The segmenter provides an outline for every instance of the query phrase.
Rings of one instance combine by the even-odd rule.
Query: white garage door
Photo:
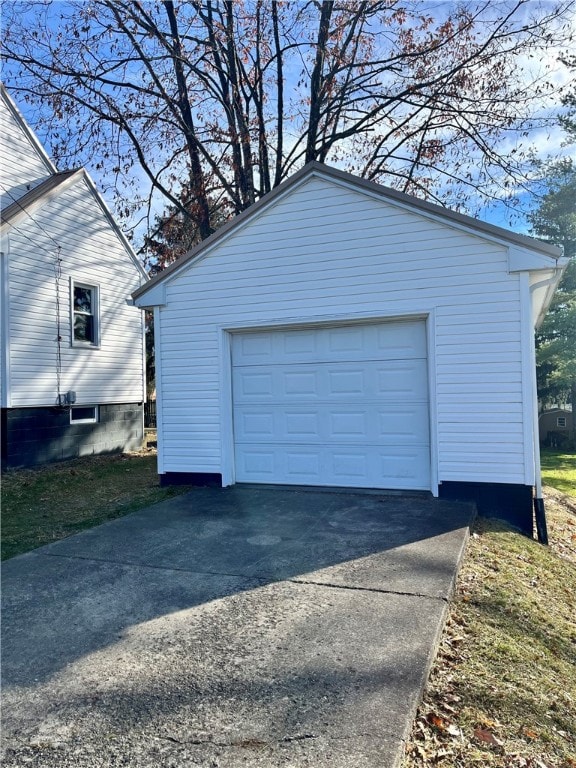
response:
[[[234,335],[232,347],[234,427],[236,482],[403,489],[430,489],[429,423],[425,325],[422,320],[299,330],[257,332]]]

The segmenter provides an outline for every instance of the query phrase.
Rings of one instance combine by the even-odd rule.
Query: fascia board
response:
[[[508,252],[509,273],[515,272],[532,271],[556,269],[560,264],[560,260],[532,250],[510,246]]]
[[[354,176],[347,172],[315,162],[312,162],[302,170],[310,167],[321,175],[334,181],[338,180],[356,190],[370,194],[376,198],[383,199],[407,210],[427,216],[439,222],[482,238],[508,246],[514,244],[524,248],[532,249],[546,253],[555,259],[561,256],[561,249],[547,242],[541,241],[526,235],[520,234],[444,207],[371,181]]]
[[[155,307],[165,306],[166,302],[166,283],[162,282],[156,284],[146,291],[140,296],[133,298],[134,305],[142,309],[151,309]],[[191,264],[188,261],[188,266]]]
[[[2,221],[1,227],[1,231],[7,233],[10,231],[11,227],[15,226],[26,217],[32,214],[48,202],[55,199],[64,191],[81,179],[82,175],[82,170],[80,169],[63,180],[58,184],[27,205],[23,206],[16,212],[12,215],[8,221]],[[17,201],[17,205],[21,204]]]

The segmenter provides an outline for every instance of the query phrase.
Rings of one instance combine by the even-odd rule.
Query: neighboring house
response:
[[[557,408],[542,412],[539,416],[539,429],[540,443],[548,447],[557,448],[561,448],[568,445],[574,432],[575,426],[572,410]]]
[[[147,280],[146,274],[85,170],[58,172],[4,88],[0,85],[1,294],[1,428],[2,466],[7,467],[29,466],[70,457],[136,448],[142,443],[145,391],[143,315],[132,303],[130,293]]]
[[[504,513],[525,530],[532,530],[533,487],[539,483],[539,468],[534,329],[549,304],[566,262],[558,248],[464,216],[318,163],[311,163],[133,294],[137,306],[154,309],[159,465],[162,482],[258,483],[429,491],[435,496],[475,498],[483,510]]]

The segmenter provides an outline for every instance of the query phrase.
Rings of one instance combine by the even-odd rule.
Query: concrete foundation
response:
[[[98,423],[70,424],[70,413],[68,408],[26,408],[2,409],[1,420],[1,448],[2,468],[29,467],[83,456],[132,450],[140,448],[143,440],[143,405],[136,403],[98,405]]]

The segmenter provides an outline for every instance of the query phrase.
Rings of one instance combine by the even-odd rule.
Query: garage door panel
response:
[[[425,324],[421,321],[240,334],[232,339],[235,461],[236,481],[355,487],[430,489],[429,425]]]
[[[379,363],[375,365],[377,370],[376,393],[379,399],[384,399],[398,401],[420,401],[424,403],[428,403],[427,363],[425,359],[418,359],[409,361],[391,361],[384,365]]]
[[[395,449],[391,451],[383,447],[373,450],[359,447],[325,446],[295,446],[271,445],[264,449],[257,445],[245,445],[237,462],[237,474],[241,482],[337,486],[364,488],[369,487],[379,488],[428,490],[430,483],[429,474],[420,472],[419,468],[427,459],[427,449],[423,447]]]
[[[234,399],[237,404],[308,402],[355,401],[373,400],[378,401],[411,402],[416,401],[427,402],[427,361],[418,359],[410,361],[391,361],[387,363],[370,361],[359,363],[337,363],[264,366],[238,366],[234,368],[233,377]]]
[[[330,443],[334,444],[379,445],[418,445],[427,446],[429,441],[429,430],[426,404],[401,405],[389,404],[368,404],[347,407],[326,405],[292,407],[279,405],[239,406],[235,409],[234,424],[235,442],[239,445],[243,443],[260,443],[264,444],[281,442],[287,445]]]
[[[426,339],[425,326],[422,321],[400,321],[390,323],[358,325],[317,329],[303,329],[254,332],[234,335],[232,342],[232,357],[235,365],[248,365],[343,361],[355,361],[375,359],[384,360],[426,358]]]
[[[376,440],[383,445],[409,444],[429,446],[429,438],[428,405],[423,403],[409,405],[397,405],[381,406],[376,409],[377,417],[374,421],[377,429]]]
[[[419,321],[409,323],[387,324],[374,326],[375,343],[373,347],[377,352],[380,359],[427,358],[427,346],[425,324]]]

